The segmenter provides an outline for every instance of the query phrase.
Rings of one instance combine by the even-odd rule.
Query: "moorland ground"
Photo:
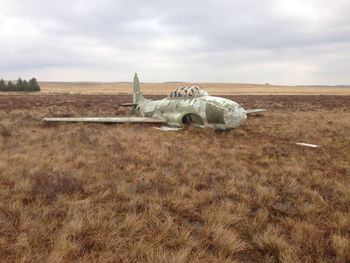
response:
[[[229,96],[247,108],[261,107],[269,110],[263,117],[251,117],[241,128],[223,133],[191,127],[177,132],[165,132],[153,129],[152,125],[48,124],[40,120],[48,116],[111,116],[127,114],[128,110],[117,105],[122,102],[129,102],[132,96],[104,95],[40,95],[34,96],[0,96],[0,262],[350,262],[350,96]],[[318,143],[321,148],[314,149],[298,146],[294,142]]]
[[[167,82],[165,83],[141,83],[143,93],[147,95],[167,95],[176,88],[182,86],[188,86],[199,85],[211,94],[224,95],[279,95],[350,95],[350,87],[328,86],[290,86],[272,85],[229,83],[197,83],[175,82]],[[75,93],[88,94],[102,94],[106,93],[113,94],[130,94],[132,83],[128,82],[75,82],[40,82],[42,93],[46,93],[50,94],[55,93]]]

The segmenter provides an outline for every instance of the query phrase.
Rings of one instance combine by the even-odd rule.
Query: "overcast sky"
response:
[[[65,81],[131,81],[134,73],[138,71],[141,81],[152,82],[174,81],[260,83],[287,84],[350,84],[350,0],[177,0],[172,1],[158,0],[58,0],[0,0],[0,77],[10,79],[36,77],[40,80]]]

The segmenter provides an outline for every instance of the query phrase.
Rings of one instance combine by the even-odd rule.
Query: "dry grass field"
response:
[[[350,262],[350,96],[230,96],[247,108],[258,107],[268,108],[264,117],[252,117],[241,128],[223,133],[191,127],[178,132],[163,132],[144,125],[54,124],[44,124],[41,119],[48,116],[109,116],[127,114],[127,109],[118,107],[118,103],[130,101],[131,96],[107,95],[40,95],[33,96],[0,96],[0,262],[9,262],[340,262]],[[314,149],[297,146],[295,142],[319,143],[320,148]]]
[[[350,88],[338,87],[289,86],[268,85],[248,84],[220,83],[194,83],[172,82],[165,83],[141,83],[143,93],[149,95],[167,95],[176,88],[182,86],[187,86],[198,85],[207,90],[210,94],[225,95],[277,95],[350,95]],[[43,93],[49,93],[92,94],[103,94],[107,93],[112,94],[130,94],[132,87],[132,83],[128,82],[105,83],[93,82],[41,82],[40,84]]]

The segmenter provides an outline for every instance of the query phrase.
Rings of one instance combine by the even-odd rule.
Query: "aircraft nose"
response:
[[[237,127],[241,125],[247,118],[246,112],[242,107],[238,105],[225,113],[225,123],[233,127]]]

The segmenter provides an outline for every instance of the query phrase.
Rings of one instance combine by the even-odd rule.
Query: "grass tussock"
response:
[[[62,95],[58,96],[0,97],[0,261],[7,262],[350,262],[350,102],[348,97],[317,97],[299,98],[283,97],[238,97],[237,100],[247,107],[271,107],[264,117],[252,118],[240,129],[222,133],[192,128],[177,132],[162,132],[143,125],[42,124],[41,117],[64,114],[71,116],[109,116],[125,114],[125,110],[117,106],[118,97]],[[317,149],[305,148],[295,145],[296,140],[322,145]]]

